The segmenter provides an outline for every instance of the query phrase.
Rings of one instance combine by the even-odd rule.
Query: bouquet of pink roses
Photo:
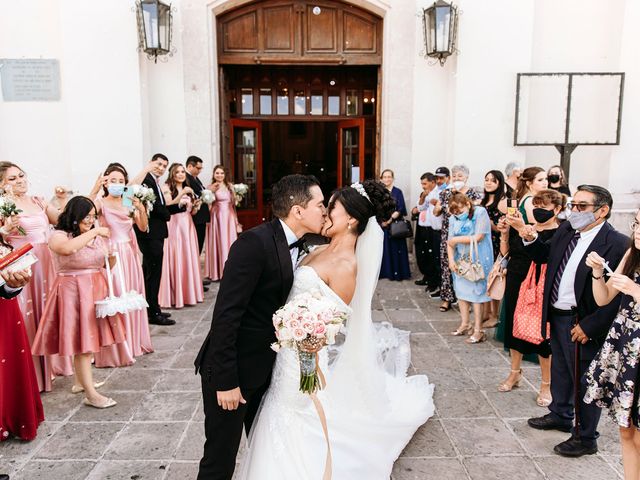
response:
[[[318,375],[317,360],[317,353],[326,345],[334,344],[336,335],[347,318],[347,313],[341,310],[333,303],[325,298],[318,292],[306,292],[296,296],[285,305],[275,312],[273,319],[277,341],[270,346],[276,352],[283,347],[288,347],[297,350],[300,362],[300,392],[311,394],[322,388]]]

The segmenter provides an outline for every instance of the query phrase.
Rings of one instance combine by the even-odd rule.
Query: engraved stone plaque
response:
[[[2,86],[3,101],[60,101],[59,61],[55,59],[0,59],[0,79]]]

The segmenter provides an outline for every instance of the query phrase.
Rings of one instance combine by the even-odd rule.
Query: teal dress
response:
[[[454,272],[452,276],[454,289],[457,298],[472,303],[483,303],[488,302],[492,299],[487,295],[487,279],[494,261],[491,233],[491,222],[485,208],[475,206],[472,219],[466,218],[459,219],[454,215],[450,216],[449,239],[459,236],[466,236],[484,234],[484,238],[478,243],[478,258],[473,257],[474,261],[480,261],[485,274],[484,279],[474,282],[467,280]],[[454,261],[457,262],[464,255],[469,255],[470,244],[456,244],[454,251]]]

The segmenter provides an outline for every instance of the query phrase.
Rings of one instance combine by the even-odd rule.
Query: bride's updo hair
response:
[[[328,210],[330,213],[336,201],[340,201],[348,214],[357,220],[357,234],[361,235],[366,228],[369,218],[373,216],[380,222],[388,220],[396,209],[396,205],[395,201],[388,190],[380,181],[372,180],[365,180],[362,185],[369,198],[368,199],[354,188],[350,186],[339,188],[332,194]]]

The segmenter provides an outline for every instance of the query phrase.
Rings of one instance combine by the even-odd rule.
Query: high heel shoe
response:
[[[545,395],[542,394],[542,388],[541,388],[536,399],[536,404],[541,407],[548,407],[552,402],[552,398],[550,393],[549,393]],[[546,382],[542,381],[541,384],[544,385],[550,385],[550,382]]]
[[[465,343],[470,344],[476,344],[481,343],[487,340],[487,337],[485,332],[483,331],[479,331],[480,335],[478,336],[477,337],[475,333],[465,340]]]
[[[498,385],[498,392],[508,392],[515,388],[519,387],[520,382],[522,379],[522,370],[520,369],[518,370],[511,370],[511,373],[517,373],[517,377],[514,381],[510,383],[508,379]]]
[[[84,387],[82,386],[73,385],[70,391],[74,394],[84,392]],[[94,388],[97,389],[101,387],[105,384],[105,381],[94,382]]]
[[[460,327],[451,333],[452,336],[458,336],[469,335],[473,333],[473,326],[469,325],[465,327]]]

